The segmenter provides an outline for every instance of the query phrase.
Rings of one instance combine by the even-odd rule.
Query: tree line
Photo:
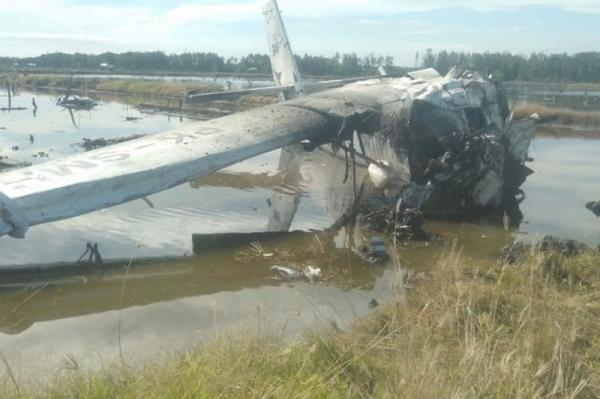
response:
[[[23,68],[71,71],[94,71],[103,70],[116,72],[143,73],[161,72],[166,73],[254,73],[267,75],[271,73],[269,57],[264,54],[250,54],[239,58],[235,57],[226,58],[211,52],[171,54],[156,51],[150,52],[105,53],[100,55],[54,53],[28,58],[0,57],[0,68],[4,70]],[[419,67],[432,67],[444,74],[455,65],[476,69],[503,81],[539,81],[600,82],[600,52],[588,52],[571,55],[535,53],[527,56],[508,53],[472,53],[440,51],[436,53],[429,48],[421,56],[417,53],[415,63]],[[323,76],[367,76],[376,75],[380,66],[385,66],[393,74],[398,75],[417,67],[405,68],[394,66],[394,57],[370,54],[362,57],[354,53],[348,54],[337,53],[331,57],[306,55],[296,57],[301,71],[304,75]]]
[[[444,75],[455,65],[471,68],[482,72],[488,75],[493,75],[495,79],[506,81],[573,82],[600,82],[600,52],[585,52],[572,55],[564,54],[554,54],[534,53],[528,56],[516,55],[507,52],[499,53],[472,53],[440,51],[436,53],[429,48],[424,54],[420,63],[422,67],[433,67]],[[418,53],[415,58],[419,59]]]
[[[270,58],[264,54],[251,54],[239,58],[235,57],[226,58],[211,52],[170,54],[157,51],[148,52],[105,53],[97,55],[76,53],[77,54],[55,53],[47,54],[36,57],[22,58],[0,57],[0,68],[6,69],[20,67],[59,70],[106,70],[141,73],[148,72],[193,73],[250,73],[271,74]],[[362,76],[375,74],[380,66],[393,67],[393,58],[388,56],[376,56],[372,54],[362,57],[355,54],[341,54],[337,53],[331,57],[305,55],[297,58],[299,67],[306,75]]]

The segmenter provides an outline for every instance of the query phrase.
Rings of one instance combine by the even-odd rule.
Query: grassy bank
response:
[[[527,104],[515,107],[514,114],[517,119],[529,117],[534,114],[538,115],[540,123],[548,123],[572,126],[600,127],[600,113],[596,111],[583,111],[571,110],[563,108],[558,108],[535,104]]]
[[[555,255],[534,254],[517,265],[504,265],[463,259],[454,251],[438,261],[424,279],[408,278],[407,284],[413,287],[395,302],[381,307],[370,317],[357,323],[351,330],[333,332],[325,336],[310,336],[292,343],[272,335],[227,337],[161,364],[149,365],[139,370],[117,365],[99,372],[63,370],[54,378],[45,392],[50,397],[192,398],[201,397],[303,397],[468,398],[472,397],[527,398],[590,398],[600,396],[600,337],[597,332],[600,321],[600,255],[589,253],[568,259]],[[7,397],[15,396],[15,382],[5,375],[3,395]],[[24,383],[18,387],[23,397],[32,396],[35,388]]]
[[[600,113],[596,111],[581,111],[562,108],[550,107],[537,104],[523,104],[515,107],[514,111],[514,115],[516,119],[526,118],[535,115],[538,125],[537,136],[595,138],[600,137]]]
[[[209,84],[169,81],[164,80],[122,79],[100,78],[74,78],[71,83],[70,76],[52,75],[20,75],[9,78],[19,87],[37,90],[59,90],[65,92],[70,85],[75,92],[82,93],[97,93],[120,94],[139,95],[163,97],[168,97],[182,99],[188,90],[195,90],[203,92],[216,91],[220,89],[216,86]]]
[[[0,81],[6,79],[20,88],[40,92],[50,92],[56,95],[65,94],[70,84],[74,93],[88,95],[101,94],[102,99],[113,99],[117,101],[135,106],[155,107],[157,112],[161,112],[179,114],[183,113],[193,117],[198,114],[206,114],[207,103],[196,103],[183,101],[182,105],[178,102],[184,99],[188,91],[210,92],[222,90],[219,86],[208,84],[161,80],[128,79],[94,78],[74,78],[71,83],[70,77],[62,75],[0,75]],[[241,111],[278,102],[276,96],[243,96],[234,103],[236,111]],[[215,117],[223,115],[218,113],[211,116]]]

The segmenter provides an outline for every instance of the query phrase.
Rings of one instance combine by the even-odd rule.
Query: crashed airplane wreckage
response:
[[[271,0],[264,9],[274,79],[284,100],[280,103],[203,122],[34,166],[0,174],[0,235],[22,238],[30,226],[69,218],[157,193],[266,152],[301,142],[317,146],[327,144],[350,157],[360,156],[370,160],[369,171],[375,186],[402,200],[402,206],[422,209],[427,214],[447,217],[501,209],[519,194],[519,187],[531,171],[525,166],[533,130],[530,121],[513,121],[506,100],[495,83],[475,72],[464,72],[454,69],[445,77],[430,69],[414,72],[399,78],[382,76],[307,95],[296,65],[276,2]],[[200,94],[189,99],[203,100]]]

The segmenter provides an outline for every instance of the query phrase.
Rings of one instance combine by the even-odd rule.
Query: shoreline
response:
[[[567,397],[595,397],[600,394],[600,347],[597,343],[596,328],[600,319],[597,291],[600,281],[596,266],[600,255],[591,250],[567,254],[559,252],[525,250],[520,258],[504,263],[463,258],[458,250],[450,250],[424,273],[405,273],[398,296],[389,303],[377,307],[369,316],[359,319],[345,331],[333,326],[325,332],[310,331],[291,339],[284,339],[281,332],[256,330],[218,335],[214,340],[187,351],[161,355],[159,360],[131,367],[124,358],[95,371],[80,369],[76,359],[43,382],[6,378],[0,389],[0,397],[38,397],[41,393],[49,397],[264,397],[396,397],[401,393],[407,397],[534,397],[544,396]]]
[[[136,106],[156,106],[159,112],[162,108],[166,113],[179,112],[183,115],[195,116],[205,110],[210,103],[196,103],[186,101],[185,96],[188,91],[210,92],[215,91],[221,91],[220,87],[210,84],[187,82],[177,82],[158,80],[96,78],[88,79],[74,78],[71,85],[71,92],[80,95],[118,97],[117,101]],[[29,76],[14,78],[15,86],[21,90],[41,93],[50,92],[57,95],[64,94],[68,91],[70,78],[64,75],[60,78],[44,75]],[[243,96],[232,102],[240,111],[277,102],[277,96]],[[128,101],[132,98],[139,98],[144,97],[144,101]]]

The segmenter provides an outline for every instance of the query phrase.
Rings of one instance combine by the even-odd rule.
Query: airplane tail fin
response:
[[[294,90],[281,93],[285,100],[304,94],[304,87],[286,31],[277,2],[276,0],[270,0],[263,9],[263,13],[267,34],[269,48],[269,52],[274,80],[277,86],[293,86]]]

